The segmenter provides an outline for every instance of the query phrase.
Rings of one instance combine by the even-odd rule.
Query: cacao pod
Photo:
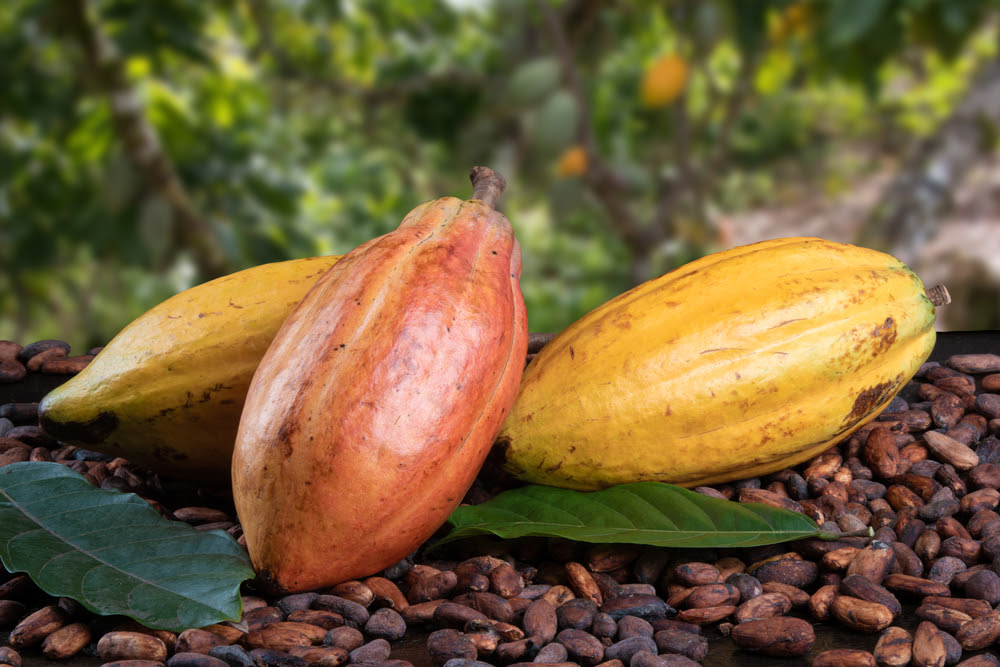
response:
[[[46,395],[38,406],[43,430],[63,442],[122,457],[165,474],[211,482],[229,483],[231,456],[243,404],[253,373],[285,317],[316,281],[340,257],[328,256],[264,264],[215,279],[184,291],[159,304],[126,326],[82,371]]]
[[[582,317],[544,346],[524,372],[517,400],[496,442],[508,471],[528,482],[586,490],[639,481],[662,481],[689,487],[755,476],[783,469],[819,454],[873,419],[916,372],[935,344],[935,309],[918,278],[898,260],[873,250],[811,238],[785,238],[739,247],[706,256],[620,295]]]
[[[685,60],[677,54],[667,54],[654,61],[646,70],[641,81],[640,95],[643,106],[650,109],[664,108],[678,98],[683,91],[688,79],[688,66]]]
[[[343,257],[294,308],[262,360],[248,393],[233,455],[233,493],[249,552],[263,588],[284,592],[311,590],[379,572],[410,554],[442,525],[472,484],[515,397],[527,350],[527,320],[520,288],[521,252],[508,221],[478,189],[471,201],[447,197],[425,203],[409,213],[395,231],[361,245]]]

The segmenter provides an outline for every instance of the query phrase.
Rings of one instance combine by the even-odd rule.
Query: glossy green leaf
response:
[[[152,506],[134,494],[97,489],[82,476],[59,463],[23,462],[0,468],[0,560],[9,572],[25,572],[48,595],[71,597],[90,610],[101,615],[119,614],[131,617],[147,627],[177,631],[240,618],[242,610],[239,584],[254,576],[246,551],[224,531],[198,531],[184,523],[165,519]]]
[[[811,537],[832,538],[836,535],[819,530],[816,523],[804,514],[760,504],[745,504],[715,498],[669,484],[643,482],[615,486],[601,491],[583,492],[536,485],[531,485],[504,492],[479,505],[458,507],[448,521],[454,528],[441,543],[477,535],[491,534],[508,539],[527,536],[557,537],[592,543],[626,543],[668,547],[751,547]]]

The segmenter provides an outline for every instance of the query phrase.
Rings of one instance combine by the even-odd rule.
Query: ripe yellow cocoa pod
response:
[[[564,177],[571,177],[583,175],[587,171],[588,161],[586,151],[584,147],[579,145],[575,145],[565,151],[558,161],[556,169],[557,175]]]
[[[497,440],[507,471],[528,482],[585,490],[638,481],[660,481],[691,487],[766,474],[803,461],[829,448],[875,417],[916,372],[935,346],[935,309],[918,278],[896,258],[874,250],[812,238],[785,238],[748,245],[709,255],[622,294],[582,317],[548,343],[526,368],[515,405]]]
[[[271,263],[247,269],[192,287],[162,302],[126,326],[83,370],[45,396],[38,407],[43,430],[63,442],[121,457],[168,475],[211,482],[229,483],[231,456],[243,404],[253,373],[285,318],[318,278],[339,259],[338,255]]]
[[[482,183],[503,183],[487,169],[474,169],[475,197],[467,201],[445,196],[411,210],[396,230],[353,249],[322,277],[288,317],[261,362],[248,393],[234,451],[232,476],[235,505],[261,586],[279,593],[310,590],[377,573],[411,553],[442,525],[474,481],[517,392],[527,349],[527,320],[520,288],[521,252],[508,219],[491,207],[496,198],[482,193]]]
[[[650,65],[645,72],[642,80],[640,93],[643,106],[652,109],[660,108],[668,105],[678,98],[686,85],[689,73],[686,61],[677,54],[669,54],[659,58]]]

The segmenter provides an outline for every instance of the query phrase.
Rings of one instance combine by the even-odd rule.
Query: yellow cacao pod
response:
[[[233,456],[233,494],[249,552],[262,587],[282,593],[309,590],[376,573],[410,554],[443,524],[472,484],[515,397],[527,350],[527,322],[519,282],[522,255],[509,222],[485,200],[447,197],[422,204],[407,215],[398,229],[350,251],[322,278],[291,313],[262,360],[248,393]]]
[[[650,65],[645,72],[642,80],[640,93],[643,106],[652,109],[660,108],[668,105],[678,98],[684,89],[688,78],[688,65],[683,58],[675,54],[669,54],[659,58]]]
[[[620,295],[582,317],[548,343],[526,368],[512,412],[497,439],[507,471],[528,482],[586,490],[639,481],[660,481],[691,487],[766,474],[799,463],[829,448],[875,417],[916,372],[935,346],[935,310],[918,278],[896,258],[873,250],[811,238],[785,238],[739,247],[706,256]]]
[[[159,304],[126,326],[83,370],[45,396],[39,406],[41,424],[46,432],[64,442],[122,457],[168,475],[226,484],[230,478],[230,461],[244,399],[257,365],[288,313],[319,277],[339,259],[338,255],[292,260],[262,265],[227,275],[183,291]]]
[[[577,145],[566,150],[559,159],[556,169],[557,175],[564,177],[571,177],[583,175],[587,171],[588,161],[586,151],[583,146]]]

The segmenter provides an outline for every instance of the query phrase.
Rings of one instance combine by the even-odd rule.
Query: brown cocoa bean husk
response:
[[[882,582],[883,586],[897,595],[902,594],[909,597],[946,596],[950,594],[950,588],[945,584],[925,578],[918,577],[896,573],[888,575]]]
[[[973,408],[980,414],[990,420],[1000,418],[1000,394],[988,393],[983,393],[978,395],[975,399]]]
[[[761,585],[763,593],[780,593],[786,596],[791,602],[793,607],[804,607],[808,604],[810,597],[809,593],[799,587],[779,582],[763,582]]]
[[[672,573],[672,579],[684,587],[694,587],[694,586],[718,582],[721,578],[718,570],[712,563],[698,562],[691,562],[677,566]]]
[[[548,664],[557,663],[565,663],[568,657],[568,652],[562,644],[555,642],[551,642],[541,648],[533,660],[531,664],[538,663],[544,663]]]
[[[708,653],[709,647],[707,638],[684,630],[664,629],[656,632],[653,638],[660,653],[665,654],[675,653],[697,662],[703,660]]]
[[[590,627],[594,618],[598,612],[598,608],[593,601],[585,598],[576,598],[576,599],[568,601],[556,609],[556,613],[559,627],[563,628],[586,629]]]
[[[929,621],[922,621],[918,626],[914,634],[912,649],[912,662],[917,667],[944,667],[947,656],[944,643],[939,628]]]
[[[245,611],[242,620],[248,631],[257,630],[272,623],[280,621],[284,619],[284,615],[280,608],[269,605],[264,606],[255,607]]]
[[[788,510],[800,513],[804,512],[802,506],[797,502],[792,499],[764,489],[757,489],[743,488],[738,490],[736,496],[739,503],[759,503],[774,507]]]
[[[806,620],[786,616],[767,619],[746,621],[733,627],[731,633],[732,640],[742,649],[761,653],[765,655],[777,657],[794,657],[803,655],[809,652],[815,643],[815,635],[812,625]]]
[[[871,602],[882,604],[890,610],[895,619],[902,611],[899,601],[892,593],[882,586],[861,575],[849,575],[840,582],[839,589],[840,594],[854,597]]]
[[[97,652],[100,658],[106,662],[121,660],[148,660],[165,662],[168,655],[168,650],[166,645],[161,639],[142,632],[116,630],[103,635],[97,645]]]
[[[1000,392],[1000,373],[991,373],[981,378],[981,386],[984,391],[992,393],[996,393]]]
[[[894,484],[903,486],[912,491],[926,504],[942,486],[932,478],[927,476],[910,472],[896,476],[892,478]]]
[[[967,566],[971,566],[979,562],[982,551],[982,545],[980,541],[969,538],[954,537],[950,537],[942,541],[940,553],[941,557],[951,557],[956,558],[961,561]]]
[[[53,347],[40,352],[23,362],[26,368],[30,372],[40,372],[43,365],[58,358],[66,357],[67,353],[66,349],[62,347]]]
[[[41,645],[43,655],[47,658],[55,660],[62,660],[72,657],[84,649],[91,641],[91,632],[89,626],[82,622],[76,622],[62,627],[46,636]]]
[[[387,607],[395,609],[397,611],[402,611],[409,603],[399,587],[393,581],[381,576],[373,576],[363,580],[364,584],[372,591],[374,598],[372,604],[373,607]]]
[[[872,653],[859,649],[845,649],[829,649],[818,654],[812,660],[811,667],[876,667],[876,661]]]
[[[1000,640],[1000,611],[993,611],[988,614],[971,620],[958,629],[955,636],[965,650],[981,650]]]
[[[438,605],[442,604],[446,600],[442,599],[437,599],[421,603],[408,603],[406,607],[400,611],[401,615],[408,626],[415,625],[424,625],[430,623],[433,619],[434,611]]]
[[[432,618],[433,623],[440,627],[449,627],[457,629],[462,628],[468,623],[473,620],[484,620],[488,618],[485,614],[472,608],[455,602],[446,601],[436,607]]]
[[[970,539],[971,535],[963,524],[953,517],[942,517],[936,521],[934,528],[940,535],[943,540],[952,537],[956,537],[964,539]]]
[[[694,591],[695,587],[691,587],[678,590],[674,590],[666,599],[666,604],[671,607],[678,608],[686,604],[687,597]]]
[[[844,595],[837,595],[830,605],[830,615],[848,627],[861,632],[879,632],[890,626],[894,618],[890,609],[884,605]]]
[[[818,478],[829,479],[843,465],[843,458],[841,454],[835,450],[831,450],[819,455],[815,457],[807,463],[803,476],[807,481]]]
[[[240,644],[249,649],[263,648],[287,652],[292,646],[309,646],[315,643],[309,635],[294,627],[282,627],[278,622],[247,633],[240,639]]]
[[[13,629],[8,638],[8,644],[15,649],[20,649],[36,645],[42,642],[47,636],[65,625],[66,621],[66,613],[56,605],[46,605],[21,620]]]
[[[85,355],[67,356],[58,356],[45,360],[41,365],[39,370],[44,374],[55,375],[71,375],[76,374],[84,370],[94,358],[94,355],[86,354]]]
[[[808,606],[811,616],[818,621],[825,621],[830,619],[830,606],[833,600],[838,594],[838,585],[832,584],[826,584],[817,589],[812,595],[809,600]]]
[[[977,490],[962,497],[962,510],[969,513],[973,513],[982,509],[995,509],[1000,502],[1000,494],[997,490],[1000,486],[1000,465],[988,462],[982,462],[969,472],[968,478],[970,482]]]
[[[974,395],[976,390],[975,381],[967,375],[961,374],[939,378],[933,382],[934,386],[960,397]]]
[[[961,398],[949,392],[942,392],[941,394],[932,399],[930,413],[934,422],[938,427],[947,428],[951,427],[957,424],[965,414],[965,408]]]
[[[924,444],[930,449],[939,460],[950,464],[959,471],[969,471],[979,464],[979,458],[971,448],[954,439],[935,431],[928,431],[923,434]]]
[[[490,584],[490,591],[504,598],[510,598],[515,597],[520,594],[524,587],[524,581],[521,575],[509,563],[503,562],[491,571],[488,576]]]
[[[846,546],[826,553],[822,556],[821,563],[827,569],[835,571],[844,571],[848,566],[860,549],[852,546]]]
[[[591,573],[582,564],[571,561],[564,564],[565,573],[569,582],[570,586],[578,597],[591,600],[596,606],[600,606],[603,602],[603,598],[599,588]]]
[[[960,611],[934,604],[923,603],[916,609],[915,614],[918,618],[931,622],[940,629],[953,634],[965,623],[972,619],[972,617]]]
[[[360,581],[356,580],[349,580],[338,584],[329,589],[328,593],[354,602],[366,608],[370,606],[374,600],[374,592],[367,585]]]
[[[968,615],[974,619],[989,614],[992,610],[991,605],[983,600],[979,599],[965,598],[956,598],[948,596],[928,596],[923,599],[922,604],[935,605],[945,607],[956,610]]]
[[[955,576],[967,569],[966,564],[961,560],[952,556],[940,556],[933,564],[927,574],[927,578],[931,580],[945,585],[949,585]]]
[[[677,612],[676,618],[681,621],[698,625],[705,625],[719,622],[735,613],[736,609],[736,605],[725,605],[721,606],[683,609]]]
[[[751,567],[749,573],[757,578],[763,584],[771,582],[781,583],[798,588],[803,588],[812,584],[818,576],[818,567],[816,563],[798,558],[785,557],[761,563]]]
[[[868,546],[860,550],[851,561],[846,570],[846,576],[857,575],[862,576],[877,584],[881,583],[889,571],[895,561],[895,553],[889,544],[879,541],[875,541]]]
[[[322,610],[306,609],[297,609],[288,614],[287,619],[289,621],[307,623],[324,629],[328,631],[335,628],[343,626],[345,622],[343,616],[335,612]]]
[[[433,632],[427,637],[427,649],[432,661],[437,665],[442,665],[449,660],[457,659],[477,660],[478,653],[474,643],[460,631],[452,629],[441,629]],[[512,661],[516,661],[525,656],[526,651]],[[497,648],[498,652],[506,644],[500,644]],[[537,653],[537,647],[533,650]]]
[[[317,667],[338,667],[348,662],[350,653],[342,648],[333,646],[311,646],[309,647],[292,647],[287,654],[306,660],[311,665]]]
[[[923,560],[927,562],[933,561],[937,556],[939,552],[941,544],[941,538],[935,529],[927,529],[919,536],[914,544],[913,551]]]
[[[442,571],[429,566],[419,565],[414,565],[407,577],[409,587],[407,593],[407,600],[412,604],[445,598],[450,595],[457,584],[457,575],[452,571],[448,570]]]
[[[197,628],[190,628],[179,633],[175,644],[174,651],[180,653],[191,653],[208,654],[211,649],[217,646],[228,645],[231,643],[227,638],[213,632]]]
[[[784,595],[780,593],[770,593],[759,595],[740,604],[734,613],[737,622],[745,622],[749,620],[770,618],[787,614],[792,608],[791,601]]]
[[[698,586],[691,589],[690,593],[685,599],[686,606],[693,608],[703,608],[708,607],[731,606],[737,604],[739,597],[739,591],[733,586],[727,583],[717,583]]]
[[[995,605],[1000,604],[1000,576],[995,571],[988,569],[983,569],[976,572],[966,579],[963,585],[963,590],[968,597],[975,598],[986,602],[991,605]]]
[[[907,507],[918,509],[924,506],[924,502],[919,495],[909,488],[900,484],[892,484],[887,489],[885,498],[893,509],[898,512]]]
[[[347,626],[342,626],[328,631],[323,640],[323,645],[341,648],[348,652],[355,650],[365,643],[365,638],[362,632],[358,629]]]
[[[496,635],[501,641],[506,642],[523,639],[525,636],[525,631],[516,625],[502,622],[487,618],[488,619],[474,619],[462,630],[467,633],[490,633]]]
[[[553,640],[558,630],[558,621],[555,607],[546,599],[542,598],[532,602],[525,611],[522,622],[525,635],[537,637],[542,645],[549,643]]]
[[[560,631],[553,640],[563,645],[567,650],[570,660],[586,667],[591,667],[601,662],[604,655],[604,645],[594,636],[582,630],[569,628]]]
[[[912,655],[912,637],[904,628],[892,626],[883,631],[876,644],[873,653],[877,664],[883,667],[904,667],[910,663]]]
[[[878,426],[870,432],[861,451],[863,460],[876,476],[883,479],[888,479],[897,475],[900,457],[899,448],[896,443],[895,436],[887,427]]]
[[[542,599],[548,600],[553,607],[557,608],[566,602],[575,598],[576,596],[572,589],[567,586],[561,585],[555,585],[543,594]]]
[[[950,356],[945,362],[946,366],[961,373],[977,374],[980,373],[993,373],[1000,372],[1000,355],[985,353],[978,354],[958,354]]]

